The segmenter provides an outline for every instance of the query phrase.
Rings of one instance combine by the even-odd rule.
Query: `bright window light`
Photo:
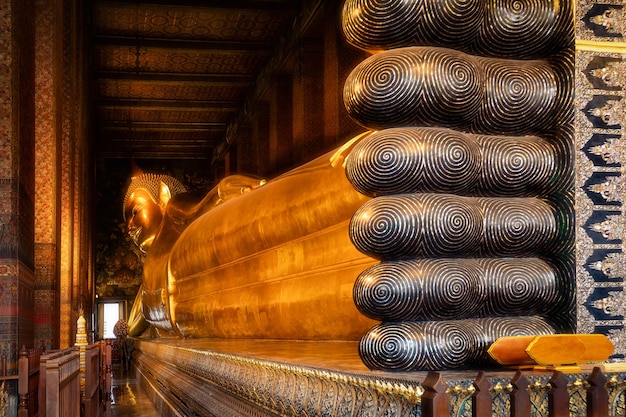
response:
[[[103,325],[103,332],[104,338],[115,338],[113,331],[115,325],[119,319],[119,303],[104,303],[103,306],[103,318],[104,316]]]

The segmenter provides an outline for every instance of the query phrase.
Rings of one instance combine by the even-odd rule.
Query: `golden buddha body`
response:
[[[349,240],[348,224],[352,215],[368,198],[355,190],[347,180],[342,165],[345,149],[321,157],[269,182],[250,177],[238,176],[224,178],[201,202],[188,202],[185,193],[171,195],[168,185],[161,181],[160,191],[151,197],[145,188],[137,188],[126,196],[125,208],[128,230],[137,245],[147,251],[141,293],[141,310],[135,309],[135,315],[140,312],[147,322],[165,334],[200,337],[356,340],[376,322],[359,313],[352,299],[352,288],[355,277],[375,260],[359,252]],[[134,318],[131,333],[137,336],[145,327],[140,319]]]

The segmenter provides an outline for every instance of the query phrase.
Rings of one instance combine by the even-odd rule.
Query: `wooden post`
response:
[[[104,390],[105,406],[105,411],[104,413],[105,417],[111,417],[111,407],[112,397],[111,399],[112,389],[111,373],[112,371],[112,350],[111,341],[107,339],[105,349],[105,386]]]
[[[447,392],[446,394],[447,386],[439,372],[429,372],[422,385],[425,391],[422,397],[422,417],[449,417],[450,413],[450,402]]]
[[[490,385],[482,370],[478,374],[476,379],[473,383],[475,390],[472,400],[472,415],[475,417],[492,416],[492,398],[489,391]]]
[[[29,391],[29,379],[30,375],[29,362],[29,352],[24,345],[19,351],[18,368],[18,394],[19,398],[18,413],[18,417],[28,417]],[[3,357],[3,366],[5,365],[4,360],[7,358]],[[4,367],[3,372],[4,374]]]
[[[590,386],[587,391],[587,417],[599,417],[608,416],[608,393],[605,385],[607,380],[599,367],[595,367],[588,379]]]
[[[549,381],[551,387],[548,394],[549,412],[549,417],[570,417],[569,408],[569,394],[567,388],[567,379],[561,371],[555,371],[552,377]]]
[[[530,396],[528,391],[529,381],[524,377],[522,372],[518,370],[511,381],[513,389],[510,395],[510,405],[511,417],[530,417],[531,413],[530,404]]]

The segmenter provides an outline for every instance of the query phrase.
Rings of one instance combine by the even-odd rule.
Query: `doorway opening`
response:
[[[97,304],[97,339],[115,339],[114,328],[117,322],[121,319],[125,319],[126,317],[127,302],[122,300],[100,300]]]

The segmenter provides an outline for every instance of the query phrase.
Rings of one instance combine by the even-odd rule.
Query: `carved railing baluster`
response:
[[[608,416],[608,392],[605,385],[607,380],[599,367],[595,367],[587,380],[590,386],[587,391],[587,417],[601,417]]]
[[[510,396],[511,417],[530,417],[531,408],[530,407],[530,395],[528,391],[529,382],[527,378],[523,376],[522,372],[518,370],[511,381],[512,389]]]
[[[104,396],[103,394],[104,402],[104,417],[111,417],[112,389],[111,373],[112,371],[112,347],[111,340],[107,338],[105,346],[105,360],[104,371],[105,375],[104,382]]]
[[[448,395],[446,392],[447,386],[441,374],[437,372],[429,372],[426,378],[422,384],[424,391],[422,398],[422,417],[449,417],[450,413],[450,400]]]
[[[562,372],[556,370],[549,381],[550,389],[548,393],[549,413],[549,417],[569,417],[569,394],[567,388],[567,379]]]
[[[476,379],[473,383],[475,390],[474,394],[472,396],[472,413],[473,417],[490,417],[492,414],[492,398],[489,390],[490,384],[484,374],[484,371],[479,371]]]
[[[18,396],[19,400],[18,411],[18,417],[28,417],[29,393],[29,352],[24,345],[19,351],[18,368]]]

